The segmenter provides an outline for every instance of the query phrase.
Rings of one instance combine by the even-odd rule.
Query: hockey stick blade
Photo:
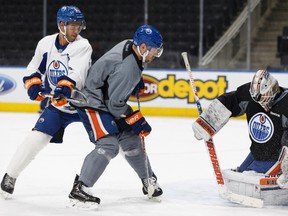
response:
[[[159,197],[150,197],[152,198],[148,197],[149,199],[149,201],[161,203],[159,202],[162,202],[161,196],[157,196]]]
[[[10,200],[12,195],[12,194],[6,192],[0,189],[0,197],[5,200]]]
[[[154,186],[150,183],[149,176],[148,177],[148,185],[147,190],[148,194],[147,194],[149,199],[152,198],[152,194],[153,195],[155,191]]]
[[[78,200],[74,199],[69,199],[69,204],[68,202],[67,207],[71,208],[75,208],[83,210],[97,210],[99,205],[98,203],[94,202],[82,202]]]
[[[224,185],[224,181],[218,160],[215,147],[212,138],[208,141],[205,141],[207,147],[214,172],[217,182],[218,185]],[[190,85],[191,85],[193,93],[195,98],[195,102],[196,102],[199,115],[201,115],[202,111],[202,107],[199,99],[197,90],[194,83],[194,79],[192,73],[188,58],[188,56],[187,52],[182,52],[181,54],[183,58],[185,65],[186,69],[189,74]]]

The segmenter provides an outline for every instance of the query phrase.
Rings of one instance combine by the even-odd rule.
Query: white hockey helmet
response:
[[[261,105],[265,110],[265,111],[269,111],[271,108],[273,104],[275,96],[280,92],[280,90],[278,82],[268,71],[264,70],[258,70],[254,76],[251,82],[250,89],[249,91],[253,100]]]

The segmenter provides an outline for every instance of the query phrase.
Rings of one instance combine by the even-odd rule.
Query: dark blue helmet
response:
[[[58,10],[57,15],[57,23],[58,27],[61,21],[63,22],[65,26],[70,22],[80,22],[82,27],[82,29],[84,29],[86,28],[86,24],[85,22],[83,13],[75,6],[63,6]]]
[[[155,48],[158,50],[157,53],[157,57],[160,57],[163,51],[163,41],[162,37],[160,33],[157,29],[152,26],[148,25],[143,25],[139,27],[134,34],[133,39],[133,43],[137,46],[139,46],[143,43],[145,43],[149,51],[151,48]]]

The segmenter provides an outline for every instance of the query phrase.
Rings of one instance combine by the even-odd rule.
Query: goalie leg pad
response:
[[[279,186],[279,187],[283,188],[288,189],[288,147],[284,146],[281,153],[280,157],[282,156],[281,160],[282,158],[281,167],[282,173],[279,178],[278,177],[277,183]]]
[[[288,152],[288,148],[287,146],[283,146],[278,158],[277,162],[266,172],[266,175],[278,175],[282,170],[286,170],[287,175],[288,177],[288,163],[287,159],[286,160],[282,166],[282,160],[283,162],[284,158],[287,158],[287,156]],[[280,167],[283,166],[283,168]]]
[[[215,99],[209,106],[200,116],[193,124],[192,126],[195,136],[198,140],[205,139],[203,140],[207,141],[217,133],[228,121],[232,113],[217,99]]]

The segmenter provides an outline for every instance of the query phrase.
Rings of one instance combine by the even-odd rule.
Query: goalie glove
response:
[[[55,87],[53,98],[51,99],[54,105],[56,106],[60,106],[65,105],[68,101],[65,99],[71,97],[71,93],[73,89],[76,84],[76,82],[70,78],[64,75],[58,78],[56,88]]]
[[[131,114],[131,115],[126,118],[125,119],[126,123],[131,126],[132,130],[138,135],[141,136],[142,133],[144,136],[148,136],[150,133],[152,129],[151,127],[145,119],[140,111],[136,111]]]
[[[207,141],[213,137],[228,121],[232,113],[217,99],[215,99],[209,106],[192,125],[193,132],[196,139],[200,140],[205,139],[203,140]]]
[[[42,85],[42,81],[41,76],[38,72],[34,73],[29,76],[27,76],[23,77],[23,81],[27,90],[28,95],[31,100],[41,101],[45,98],[39,95],[43,92],[45,92],[45,88]]]

